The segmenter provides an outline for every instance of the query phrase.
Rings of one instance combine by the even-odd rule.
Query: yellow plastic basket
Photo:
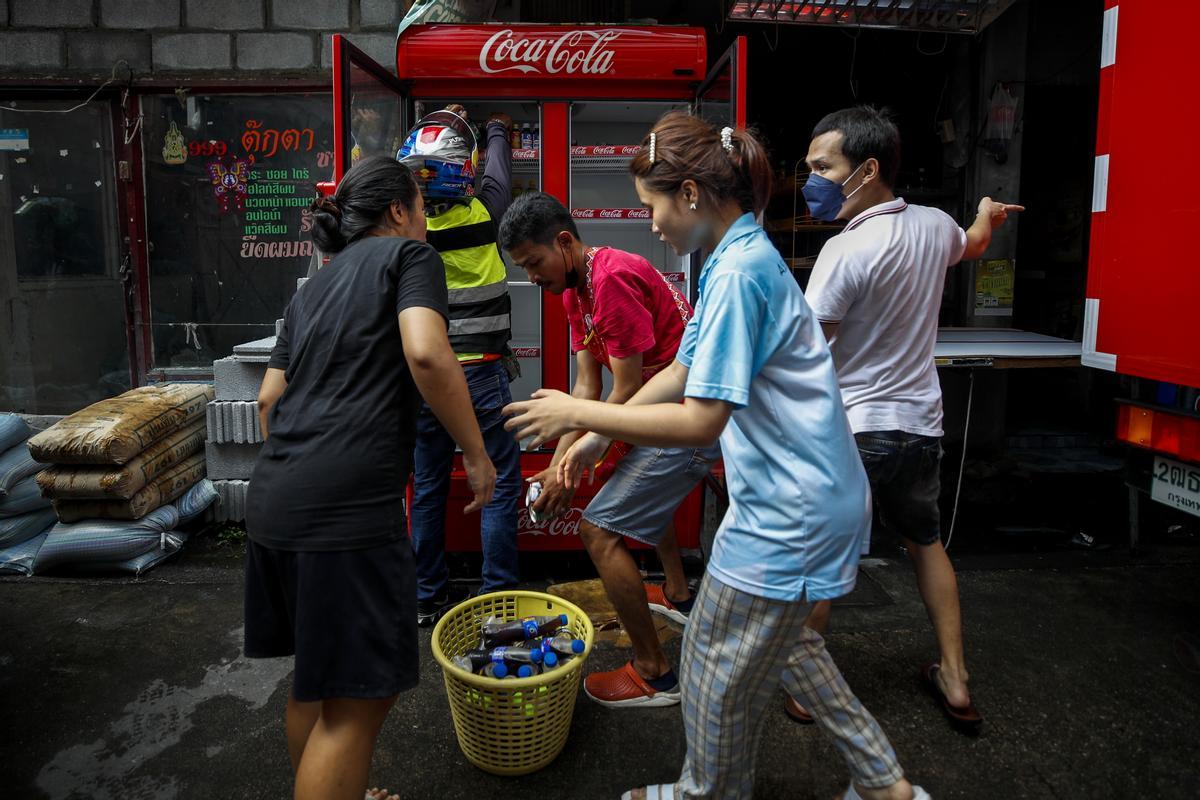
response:
[[[525,591],[507,591],[478,596],[455,607],[438,622],[432,634],[432,652],[442,668],[458,742],[469,762],[489,773],[508,776],[529,774],[549,764],[561,751],[567,739],[584,664],[592,648],[594,629],[587,615],[574,604],[548,594]],[[480,646],[482,622],[492,616],[505,620],[566,613],[569,629],[586,644],[584,652],[553,671],[523,679],[497,679],[469,673],[454,666],[450,660]]]

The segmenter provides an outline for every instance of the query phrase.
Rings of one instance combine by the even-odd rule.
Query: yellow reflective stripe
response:
[[[486,245],[478,247],[448,251],[441,253],[445,271],[448,289],[455,290],[478,287],[506,281],[506,271],[495,245]]]

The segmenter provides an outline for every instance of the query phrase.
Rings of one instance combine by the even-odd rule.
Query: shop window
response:
[[[120,278],[120,233],[117,209],[111,107],[105,103],[88,103],[68,113],[53,113],[76,105],[74,101],[7,100],[0,102],[0,343],[0,409],[37,414],[65,414],[130,388],[124,290]]]
[[[207,369],[213,360],[228,356],[236,344],[271,336],[296,288],[296,279],[307,275],[313,256],[308,207],[318,182],[333,179],[332,104],[329,95],[175,94],[142,98],[153,356],[155,369]]]

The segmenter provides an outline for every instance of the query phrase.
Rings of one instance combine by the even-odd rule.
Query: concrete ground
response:
[[[968,556],[959,560],[969,661],[978,705],[988,721],[974,739],[953,731],[916,680],[917,665],[934,654],[929,627],[908,566],[899,560],[868,562],[859,591],[836,609],[830,647],[852,686],[889,733],[911,778],[939,798],[1194,798],[1200,795],[1196,752],[1200,714],[1200,547],[1178,547],[1132,561],[1122,552]],[[248,661],[240,657],[241,561],[218,552],[162,566],[141,580],[0,579],[0,763],[4,798],[124,800],[143,798],[277,798],[290,797],[290,778],[281,722],[290,672],[288,662]],[[677,777],[684,742],[677,709],[611,711],[580,697],[567,747],[552,767],[518,780],[492,777],[467,764],[456,744],[442,683],[423,633],[422,687],[402,697],[382,733],[372,779],[407,798],[480,797],[615,798],[626,788]],[[756,797],[829,798],[845,786],[846,769],[815,727],[798,727],[772,706],[758,760]],[[609,646],[596,649],[588,667],[616,667],[628,654]],[[679,639],[667,645],[672,659],[678,658]]]

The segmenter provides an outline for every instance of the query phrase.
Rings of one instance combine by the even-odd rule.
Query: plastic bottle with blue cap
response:
[[[485,645],[490,647],[534,639],[540,636],[546,636],[568,624],[568,618],[566,614],[545,616],[532,616],[505,622],[493,617],[485,620],[482,626],[482,634]]]

